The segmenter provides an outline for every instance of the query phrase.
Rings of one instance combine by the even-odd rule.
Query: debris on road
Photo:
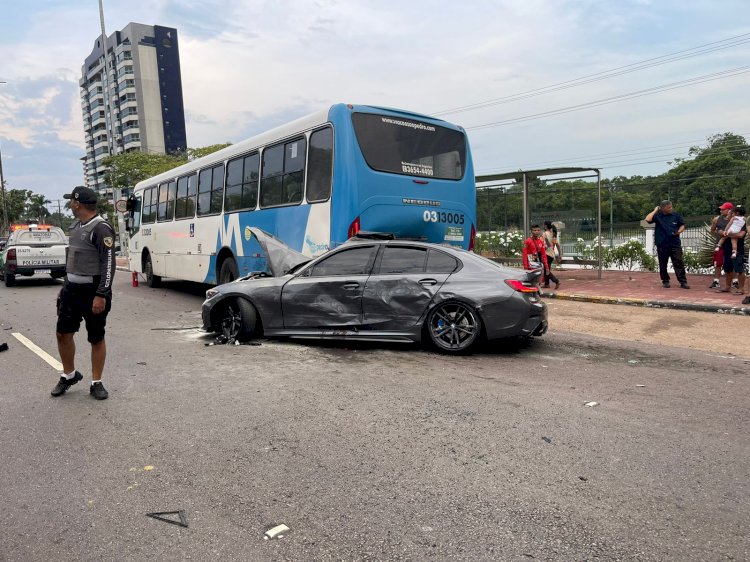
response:
[[[587,407],[594,407],[598,405],[599,405],[599,403],[595,401],[591,401],[584,404]]]
[[[237,346],[241,345],[260,346],[261,342],[257,341],[253,341],[241,342],[233,338],[229,338],[223,335],[218,335],[213,342],[209,342],[204,344],[204,346],[227,345],[232,345]]]
[[[279,538],[277,539],[283,538],[283,534],[291,530],[285,524],[280,524],[266,531],[264,535],[264,540],[274,539],[275,538]]]
[[[642,388],[646,386],[647,385],[641,384],[637,384],[636,387]]]
[[[578,476],[579,480],[584,481],[584,482],[588,480],[589,479],[583,476]]]
[[[628,361],[629,364],[636,364],[640,362],[641,361],[633,359]]]
[[[7,351],[9,348],[7,343],[4,343],[0,344],[0,352]]]
[[[549,437],[543,436],[542,439],[543,440],[546,442],[551,444],[552,440]]]
[[[165,522],[187,528],[188,527],[186,515],[184,510],[178,510],[176,511],[157,512],[147,513],[146,516]],[[178,515],[180,520],[178,521],[162,517],[166,515]]]

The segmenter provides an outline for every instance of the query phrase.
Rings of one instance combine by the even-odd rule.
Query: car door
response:
[[[450,275],[458,266],[457,260],[445,252],[423,246],[389,245],[385,246],[365,287],[362,303],[363,309],[364,323],[370,330],[409,331],[415,327],[437,292]]]
[[[342,249],[325,257],[285,284],[282,290],[281,301],[285,328],[326,329],[359,327],[362,322],[362,294],[377,252],[377,245],[358,245]]]

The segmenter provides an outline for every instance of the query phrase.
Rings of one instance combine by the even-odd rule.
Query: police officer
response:
[[[111,306],[112,293],[111,288],[116,266],[114,232],[112,226],[96,214],[97,192],[81,185],[63,197],[70,200],[71,211],[78,220],[73,226],[70,232],[65,282],[58,298],[57,309],[57,341],[64,372],[51,392],[52,396],[61,396],[73,385],[82,379],[83,375],[75,369],[75,351],[74,334],[79,330],[81,321],[85,320],[88,340],[92,347],[92,381],[89,393],[97,400],[107,399],[108,394],[101,381],[106,355],[105,332],[106,318]]]

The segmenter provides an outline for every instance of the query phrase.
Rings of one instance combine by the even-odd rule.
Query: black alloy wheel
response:
[[[257,313],[253,305],[245,299],[239,298],[229,302],[223,310],[220,319],[220,326],[222,335],[229,340],[236,340],[242,342],[250,340],[255,332],[257,323]]]
[[[427,327],[431,340],[440,350],[451,353],[459,353],[466,352],[477,340],[481,332],[481,321],[478,315],[470,306],[457,302],[448,302],[438,306],[429,313]]]

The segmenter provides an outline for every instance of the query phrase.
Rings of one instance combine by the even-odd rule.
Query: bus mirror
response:
[[[132,214],[135,209],[136,199],[132,194],[126,201],[126,206],[125,210],[131,213]]]

